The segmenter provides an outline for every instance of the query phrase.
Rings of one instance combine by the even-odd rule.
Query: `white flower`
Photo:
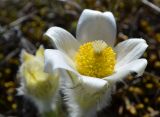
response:
[[[21,86],[22,87],[18,88],[18,93],[19,95],[23,95],[27,98],[31,100],[37,107],[38,108],[40,113],[54,111],[56,107],[56,103],[58,94],[59,80],[59,76],[57,71],[55,71],[51,74],[45,73],[44,70],[44,49],[41,45],[40,47],[37,51],[35,56],[31,54],[30,54],[23,50],[21,54],[21,59],[22,63],[20,67],[19,73]]]
[[[98,11],[88,10],[84,10],[78,22],[77,30],[76,35],[77,41],[70,33],[63,29],[58,27],[53,27],[48,30],[45,35],[51,38],[52,42],[54,43],[58,50],[54,50],[50,49],[45,50],[45,69],[47,72],[51,72],[58,68],[67,70],[64,78],[64,84],[63,91],[66,95],[66,100],[71,112],[70,116],[75,117],[91,117],[95,116],[96,111],[102,108],[108,104],[114,84],[119,81],[122,81],[125,77],[131,73],[136,73],[137,77],[142,75],[147,64],[147,59],[139,59],[142,55],[146,49],[148,45],[144,39],[135,38],[124,41],[115,46],[114,46],[116,39],[116,25],[114,17],[111,12],[106,12],[102,13]]]

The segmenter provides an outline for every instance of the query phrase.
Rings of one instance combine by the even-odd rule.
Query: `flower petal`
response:
[[[108,82],[104,80],[96,78],[92,78],[87,76],[84,76],[77,74],[69,72],[68,73],[68,78],[66,77],[63,78],[64,86],[62,91],[63,91],[65,95],[65,99],[68,106],[69,106],[70,116],[73,117],[77,116],[78,117],[92,117],[96,114],[97,106],[101,100],[101,99],[105,93],[108,88]],[[72,80],[75,79],[77,80]]]
[[[147,60],[145,59],[138,59],[136,60],[135,60],[127,64],[126,64],[123,66],[116,68],[117,69],[116,73],[108,77],[104,78],[106,80],[109,82],[111,82],[122,81],[125,77],[131,73],[136,73],[137,78],[138,77],[142,75],[147,65]]]
[[[44,55],[45,68],[45,72],[52,73],[54,70],[59,68],[67,70],[74,72],[76,72],[74,69],[74,64],[72,60],[67,56],[65,54],[58,50],[48,49],[46,49]]]
[[[117,62],[116,67],[119,67],[124,65],[128,63],[141,57],[144,52],[148,46],[145,40],[144,39],[140,39],[136,38],[138,39],[134,38],[136,39],[130,39],[122,42],[118,44],[115,48],[117,55]]]
[[[29,53],[25,51],[27,50],[22,50],[20,56],[21,61],[22,63],[25,62],[30,61],[34,59],[34,55],[33,55]]]
[[[64,52],[72,58],[74,58],[72,57],[76,54],[75,53],[79,47],[79,43],[78,42],[70,33],[63,29],[59,27],[53,27],[49,28],[45,34],[47,36],[52,39],[52,40],[57,48],[62,51]]]
[[[42,57],[43,59],[44,55],[44,49],[43,45],[41,45],[36,52],[36,57]]]
[[[96,78],[85,76],[81,76],[83,75],[79,76],[79,80],[80,79],[83,86],[84,88],[85,86],[85,90],[86,88],[88,92],[97,92],[106,86],[107,86],[107,82],[106,81],[102,79]]]
[[[84,10],[78,22],[77,30],[76,35],[77,39],[78,39],[84,43],[85,42],[97,40],[102,40],[106,41],[108,45],[113,46],[115,44],[116,30],[116,25],[114,17],[112,13],[110,12],[106,12],[102,13],[98,11],[91,10],[85,9],[87,10]]]

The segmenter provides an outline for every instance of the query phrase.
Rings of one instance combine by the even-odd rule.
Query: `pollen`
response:
[[[116,61],[116,54],[112,48],[113,47],[108,46],[104,41],[100,40],[95,40],[97,41],[88,42],[80,46],[80,47],[75,56],[75,64],[76,68],[80,74],[93,77],[102,78],[110,75],[113,74]]]

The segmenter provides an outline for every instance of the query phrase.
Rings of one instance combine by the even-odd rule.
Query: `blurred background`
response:
[[[0,117],[38,117],[36,109],[32,103],[21,96],[16,96],[16,87],[19,86],[17,73],[20,63],[20,53],[22,49],[26,50],[30,53],[34,53],[39,46],[43,44],[45,48],[53,48],[47,39],[43,38],[43,34],[49,27],[54,26],[59,26],[69,31],[75,36],[76,27],[78,19],[81,13],[85,8],[103,11],[112,11],[116,19],[118,30],[117,37],[118,41],[117,42],[125,40],[132,37],[140,37],[144,38],[147,42],[149,46],[143,57],[148,59],[148,65],[146,70],[143,76],[138,78],[134,78],[130,76],[126,79],[126,83],[121,83],[117,84],[117,89],[112,99],[110,106],[105,108],[98,113],[98,117],[160,117],[160,7],[160,0],[0,0]]]

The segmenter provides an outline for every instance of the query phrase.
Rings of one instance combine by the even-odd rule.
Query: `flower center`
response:
[[[111,75],[114,71],[114,67],[116,62],[116,55],[112,48],[107,45],[104,41],[100,40],[96,40],[96,41],[89,42],[82,45],[80,47],[75,56],[75,61],[76,67],[79,72],[80,73],[88,76],[101,78],[104,77]]]

